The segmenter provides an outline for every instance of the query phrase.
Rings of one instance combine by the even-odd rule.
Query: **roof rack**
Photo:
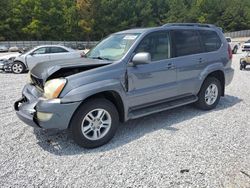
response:
[[[202,27],[213,28],[217,26],[211,24],[207,24],[193,23],[167,23],[169,24],[165,24],[161,27],[177,26],[183,26],[198,27]]]

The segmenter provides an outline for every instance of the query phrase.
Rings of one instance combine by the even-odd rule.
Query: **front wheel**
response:
[[[81,105],[74,115],[70,124],[70,129],[71,129],[74,141],[79,145],[86,148],[93,148],[101,146],[105,144],[111,140],[115,134],[119,124],[119,116],[116,108],[113,103],[103,98],[96,98],[88,101]]]
[[[20,74],[24,72],[25,68],[25,65],[21,62],[14,62],[14,63],[11,68],[12,72],[16,74]]]
[[[201,109],[204,110],[209,110],[214,109],[217,105],[220,99],[222,91],[221,83],[220,82],[217,78],[213,77],[208,77],[204,82],[200,91],[198,95],[198,101],[196,102],[196,106]]]

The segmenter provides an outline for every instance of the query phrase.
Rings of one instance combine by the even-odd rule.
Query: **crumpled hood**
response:
[[[5,55],[0,57],[0,60],[8,60],[10,58],[14,57],[15,58],[21,54],[19,53],[10,53],[12,54]]]
[[[55,61],[51,61],[40,63],[34,67],[31,71],[31,75],[35,77],[44,81],[44,82],[50,77],[58,72],[60,72],[60,74],[65,74],[65,76],[67,76],[71,74],[80,72],[88,70],[94,68],[113,63],[110,61],[94,59],[80,58],[75,58],[73,59],[64,59]]]

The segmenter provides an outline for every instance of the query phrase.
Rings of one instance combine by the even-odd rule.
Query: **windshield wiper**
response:
[[[89,57],[93,59],[106,60],[111,61],[111,59],[103,57],[97,56],[99,57]]]

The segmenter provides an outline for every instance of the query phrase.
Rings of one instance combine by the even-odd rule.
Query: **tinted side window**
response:
[[[196,54],[203,52],[202,46],[201,46],[200,42],[199,37],[196,31],[192,30],[177,30],[173,31],[173,39],[174,43],[175,55],[176,57],[183,56],[187,55]]]
[[[33,54],[46,54],[47,53],[47,49],[45,47],[41,47],[43,48],[40,48],[34,51]]]
[[[208,52],[214,51],[218,50],[221,46],[221,44],[222,44],[220,39],[216,32],[214,31],[204,30],[199,31],[200,34],[202,39],[202,42],[205,48],[205,51]]]
[[[150,34],[144,38],[138,46],[136,50],[136,53],[143,52],[147,52],[151,54],[152,60],[153,61],[157,61],[166,59],[170,58],[170,45],[169,34],[166,32],[158,32],[156,33]]]
[[[58,47],[51,47],[50,49],[50,53],[63,53],[68,52],[68,51],[62,48]]]

